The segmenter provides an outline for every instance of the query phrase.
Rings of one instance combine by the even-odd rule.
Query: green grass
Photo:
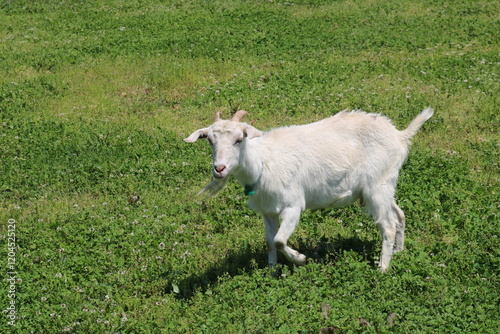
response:
[[[0,3],[0,255],[5,281],[0,287],[0,332],[27,333],[314,333],[322,332],[344,333],[496,333],[500,325],[500,241],[498,169],[499,3],[494,1],[360,1],[199,1],[19,1]],[[359,207],[305,212],[290,243],[309,256],[309,264],[298,269],[281,258],[278,278],[267,270],[263,225],[260,217],[248,209],[242,190],[234,181],[213,200],[205,201],[194,197],[210,180],[211,151],[206,143],[186,144],[181,140],[197,128],[209,125],[218,110],[226,117],[239,108],[251,112],[247,119],[260,129],[315,121],[347,108],[384,113],[402,130],[426,105],[436,108],[436,113],[415,138],[411,153],[400,175],[396,198],[407,217],[407,249],[394,257],[388,274],[378,273],[375,262],[380,250],[380,233]],[[16,222],[14,300],[9,280],[9,223]],[[8,308],[15,300],[15,327],[9,324]]]

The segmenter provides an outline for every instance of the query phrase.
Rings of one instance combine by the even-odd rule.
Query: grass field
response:
[[[500,327],[499,116],[500,5],[499,1],[361,0],[299,0],[291,2],[238,0],[52,1],[0,1],[0,260],[3,280],[0,286],[0,333],[419,333],[497,333]],[[308,265],[296,268],[281,258],[278,278],[268,270],[262,219],[247,208],[242,189],[234,181],[213,200],[196,199],[196,193],[211,181],[211,153],[207,143],[186,144],[182,141],[191,131],[210,124],[218,110],[227,118],[238,108],[251,112],[247,119],[260,129],[316,121],[346,108],[385,114],[402,130],[427,105],[437,111],[415,138],[412,150],[398,180],[397,199],[407,218],[406,250],[393,258],[389,272],[381,275],[376,266],[381,240],[378,230],[360,207],[306,212],[289,243],[309,257]]]

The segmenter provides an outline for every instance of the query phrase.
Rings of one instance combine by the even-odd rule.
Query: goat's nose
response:
[[[222,173],[226,168],[226,166],[222,164],[218,165],[216,165],[214,166],[214,170],[218,173]]]

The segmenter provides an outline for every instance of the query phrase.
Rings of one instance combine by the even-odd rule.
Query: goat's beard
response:
[[[229,180],[229,174],[227,177],[220,179],[215,179],[208,185],[202,190],[198,193],[198,195],[202,195],[208,197],[212,197],[214,196],[226,186]]]

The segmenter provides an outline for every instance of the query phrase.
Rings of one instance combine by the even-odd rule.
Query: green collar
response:
[[[244,195],[249,196],[251,196],[255,194],[254,186],[256,185],[245,185],[244,190]]]
[[[263,171],[264,167],[262,163],[262,169],[259,177],[255,183],[250,185],[245,185],[244,190],[244,195],[249,196],[249,197],[254,195],[256,192],[255,188],[259,182],[263,173]]]

